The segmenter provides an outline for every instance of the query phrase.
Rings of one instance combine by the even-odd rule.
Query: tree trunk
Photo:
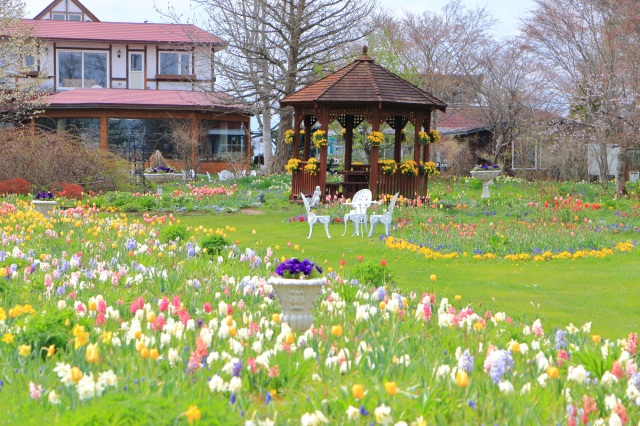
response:
[[[618,161],[616,173],[616,196],[618,197],[627,196],[626,183],[626,177],[625,168],[627,164],[627,159],[626,150],[621,147],[618,156]]]

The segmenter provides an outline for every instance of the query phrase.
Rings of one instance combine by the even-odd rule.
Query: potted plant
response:
[[[418,168],[417,163],[413,160],[405,160],[400,166],[400,171],[403,175],[410,176],[417,176],[418,172]]]
[[[57,205],[57,202],[53,193],[49,191],[37,193],[32,203],[32,204],[36,210],[46,218],[49,219],[52,213],[55,209]]]
[[[387,160],[383,160],[379,161],[379,165],[382,173],[386,175],[391,175],[395,173],[397,169],[397,163],[394,161],[396,160],[388,159]]]
[[[292,329],[298,331],[306,331],[313,323],[313,308],[326,280],[322,275],[322,270],[319,266],[307,259],[301,261],[295,257],[284,261],[277,266],[275,273],[268,281],[281,305],[283,316],[283,321],[287,322]]]
[[[489,186],[495,178],[501,174],[502,170],[498,165],[493,164],[489,165],[485,164],[477,165],[470,172],[473,177],[481,181],[483,185],[483,188],[481,198],[490,198]]]
[[[384,135],[382,132],[378,131],[371,131],[367,137],[367,139],[371,146],[379,146],[383,143],[384,139]]]
[[[319,166],[319,161],[315,158],[313,157],[308,159],[307,165],[305,165],[304,170],[310,174],[310,175],[314,175],[314,176],[318,174]]]
[[[162,184],[170,181],[174,179],[178,176],[177,172],[173,168],[166,166],[160,166],[156,167],[150,168],[144,170],[144,178],[148,181],[157,184],[156,194],[163,194]]]
[[[312,141],[314,145],[318,148],[320,148],[324,146],[327,146],[328,142],[326,135],[326,132],[322,130],[316,130],[312,135]]]
[[[284,167],[287,172],[290,173],[295,173],[299,171],[301,167],[300,166],[301,160],[297,158],[290,158],[287,163]]]
[[[421,162],[420,165],[420,173],[421,175],[432,176],[438,176],[440,173],[437,169],[436,163],[431,161],[427,161],[429,162]]]

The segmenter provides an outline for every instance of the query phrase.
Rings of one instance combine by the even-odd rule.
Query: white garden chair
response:
[[[379,222],[385,226],[385,233],[388,237],[389,233],[389,228],[393,220],[393,211],[395,207],[399,193],[396,193],[391,200],[388,208],[386,212],[382,214],[378,215],[371,215],[369,219],[370,221],[370,231],[368,237],[372,236],[374,232],[375,224]]]
[[[368,189],[362,189],[354,195],[350,203],[343,203],[343,204],[352,206],[352,210],[344,216],[345,229],[343,236],[346,234],[347,226],[348,221],[352,221],[354,228],[354,235],[360,235],[360,231],[363,224],[366,228],[367,220],[367,214],[369,206],[373,203],[372,198],[372,192]]]
[[[318,215],[314,212],[312,210],[309,204],[308,200],[302,192],[301,196],[304,203],[307,214],[307,220],[309,224],[310,230],[310,234],[309,232],[308,238],[310,238],[312,234],[314,224],[317,222],[324,224],[326,234],[328,238],[332,238],[331,237],[328,230],[328,226],[330,222],[330,215]]]

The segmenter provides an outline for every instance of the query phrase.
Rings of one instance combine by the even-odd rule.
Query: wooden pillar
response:
[[[431,111],[429,111],[423,121],[423,125],[425,133],[430,131],[431,115]],[[430,155],[430,145],[432,144],[428,144],[424,146],[423,156],[423,160],[421,161],[427,162],[429,161]]]
[[[394,150],[394,161],[400,164],[402,155],[401,149],[402,141],[402,132],[403,128],[401,126],[402,120],[402,116],[395,116],[394,120],[395,122],[395,127]]]
[[[299,158],[300,126],[303,118],[300,113],[294,110],[294,130],[293,151],[292,158]]]
[[[419,142],[419,134],[421,130],[421,126],[423,122],[424,116],[422,112],[416,112],[414,122],[415,131],[414,138],[414,161],[419,164],[420,158],[421,145]]]
[[[100,148],[104,150],[108,150],[108,120],[106,112],[104,110],[100,112]]]
[[[310,116],[304,116],[304,128],[305,132],[304,137],[304,147],[303,160],[306,161],[309,159],[310,155],[311,132],[312,127],[311,118]]]
[[[345,118],[345,127],[344,166],[344,170],[348,171],[351,170],[352,162],[353,141],[354,119],[354,115],[347,115]]]
[[[379,164],[378,166],[379,156],[379,146],[372,146],[371,148],[370,165],[370,169],[369,186],[375,198],[378,194],[377,186],[378,182],[378,172]],[[379,104],[379,109],[375,110],[372,119],[372,131],[380,131],[380,110],[383,106]]]
[[[327,166],[328,148],[328,144],[321,147],[320,150],[319,178],[319,183],[321,194],[326,194],[326,184]],[[320,121],[321,119],[321,130],[323,130],[328,143],[329,110],[324,106],[321,110]],[[307,136],[305,133],[305,138]]]

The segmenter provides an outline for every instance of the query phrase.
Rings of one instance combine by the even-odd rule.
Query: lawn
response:
[[[253,425],[390,424],[637,424],[640,419],[640,375],[638,371],[637,332],[640,321],[637,234],[640,229],[639,204],[636,196],[614,200],[610,189],[587,183],[530,183],[510,178],[497,180],[490,200],[480,200],[478,182],[466,179],[435,180],[428,199],[399,201],[390,238],[383,238],[380,225],[373,238],[352,236],[339,221],[330,225],[331,240],[318,225],[310,240],[301,205],[288,203],[287,177],[241,179],[230,185],[167,185],[163,196],[148,193],[108,193],[77,200],[59,200],[60,209],[50,220],[33,211],[26,197],[6,197],[0,205],[0,407],[3,424],[198,424]],[[282,310],[268,280],[283,259],[307,258],[321,266],[327,282],[314,310],[314,327],[304,332],[292,330],[282,319]],[[346,210],[333,198],[317,209],[338,219]],[[260,191],[267,202],[258,203]]]

